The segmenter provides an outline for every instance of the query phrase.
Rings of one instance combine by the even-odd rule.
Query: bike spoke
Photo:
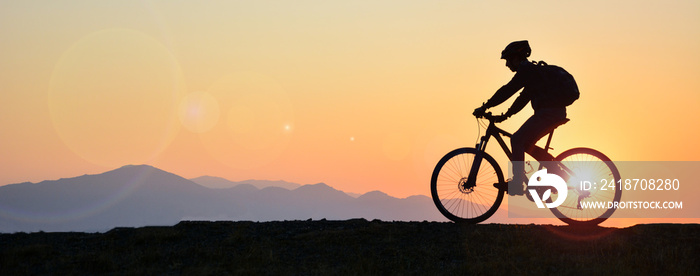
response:
[[[482,220],[491,215],[495,211],[503,197],[503,192],[493,187],[493,184],[498,182],[498,176],[492,164],[496,162],[483,159],[477,171],[475,181],[471,182],[467,181],[475,156],[474,152],[465,152],[456,154],[445,160],[436,170],[439,170],[434,180],[433,186],[434,192],[439,200],[436,203],[441,211],[447,212],[446,216],[452,219],[478,219]]]
[[[568,223],[579,222],[580,223],[587,223],[592,222],[599,223],[612,213],[615,209],[607,209],[603,208],[599,209],[593,208],[577,209],[579,202],[611,202],[619,200],[621,192],[617,186],[619,175],[613,163],[601,153],[591,149],[580,148],[567,151],[556,158],[561,162],[561,164],[575,174],[581,174],[588,181],[596,181],[605,180],[615,184],[614,188],[608,187],[605,191],[600,188],[590,191],[590,194],[579,200],[578,196],[582,193],[576,188],[572,188],[576,195],[566,199],[564,203],[552,211],[560,218]],[[573,220],[569,222],[566,219]],[[576,184],[568,184],[575,186]]]

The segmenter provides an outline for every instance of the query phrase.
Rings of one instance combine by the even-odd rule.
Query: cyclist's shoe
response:
[[[500,190],[504,190],[510,195],[515,196],[520,195],[524,195],[525,193],[524,188],[521,181],[520,185],[516,184],[512,179],[510,179],[505,182],[494,183],[493,186],[496,188]]]
[[[499,183],[494,183],[493,186],[499,190],[503,190],[507,192],[508,190],[508,182],[497,182]]]

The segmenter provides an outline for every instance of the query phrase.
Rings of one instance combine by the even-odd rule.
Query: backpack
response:
[[[568,106],[570,105],[579,98],[580,94],[577,84],[572,75],[562,68],[554,65],[549,65],[543,61],[539,61],[536,65],[541,73],[544,83],[543,87],[546,97],[559,106]]]

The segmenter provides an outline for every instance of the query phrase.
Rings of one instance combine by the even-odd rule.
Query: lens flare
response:
[[[182,124],[187,130],[197,133],[202,133],[210,130],[218,123],[220,114],[219,106],[217,100],[207,92],[198,91],[189,94],[182,99],[179,106],[179,117]]]
[[[166,148],[179,130],[177,119],[177,102],[184,87],[180,67],[167,49],[156,40],[140,32],[126,29],[107,29],[87,35],[77,42],[63,54],[54,69],[50,82],[48,100],[52,123],[62,142],[76,154],[91,163],[108,167],[118,167],[127,164],[146,163]]]
[[[274,78],[255,72],[234,72],[223,76],[213,83],[207,92],[218,102],[221,113],[221,120],[208,131],[200,134],[201,141],[209,153],[220,162],[236,169],[251,169],[266,165],[278,158],[286,147],[290,139],[289,130],[283,126],[287,125],[290,129],[294,121],[291,102],[282,86]]]

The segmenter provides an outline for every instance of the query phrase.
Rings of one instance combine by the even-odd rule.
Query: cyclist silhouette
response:
[[[494,95],[480,107],[475,109],[473,114],[478,117],[483,116],[488,108],[494,107],[504,102],[521,89],[523,89],[507,112],[497,117],[495,121],[501,122],[522,110],[530,101],[535,113],[512,135],[511,140],[513,168],[513,179],[508,182],[508,194],[513,195],[522,195],[524,191],[523,183],[526,179],[523,162],[516,161],[523,161],[525,152],[536,158],[546,153],[538,152],[539,148],[534,147],[535,143],[555,128],[566,121],[566,105],[558,103],[545,95],[543,75],[538,71],[538,65],[527,60],[532,51],[527,40],[511,42],[501,53],[501,58],[506,60],[506,66],[516,74],[509,82],[496,91]]]

